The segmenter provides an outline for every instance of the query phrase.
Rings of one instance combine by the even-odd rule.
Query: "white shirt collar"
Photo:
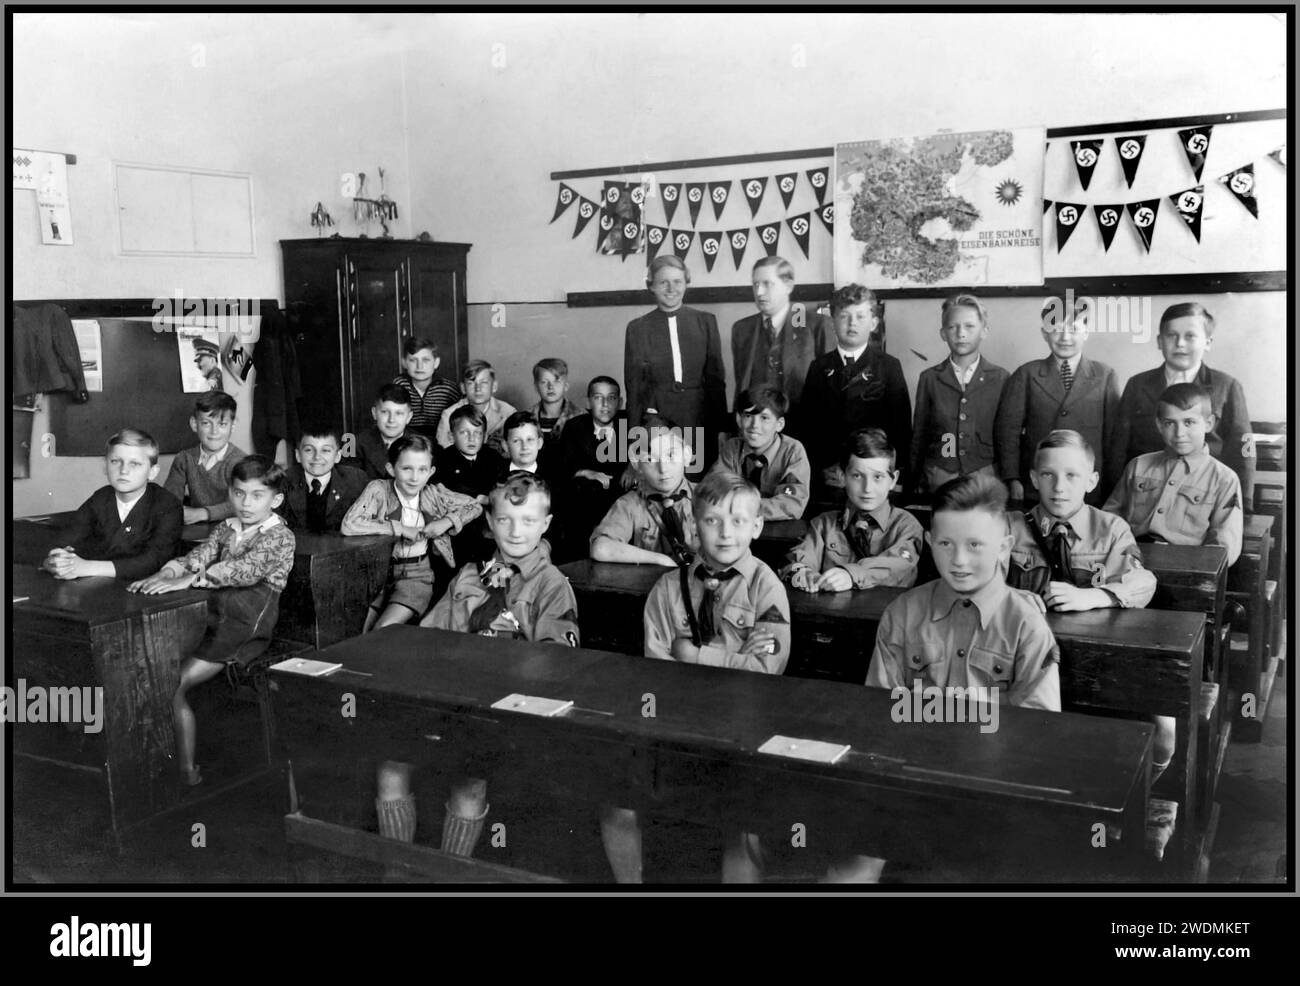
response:
[[[208,452],[200,447],[199,464],[201,468],[208,470],[224,460],[231,446],[228,442],[219,452],[213,453]]]
[[[539,464],[535,461],[530,466],[521,466],[511,462],[510,464],[509,471],[523,471],[531,473],[536,473]]]
[[[114,498],[117,508],[118,515],[121,522],[124,522],[130,512],[147,491],[147,484],[127,501],[123,501],[115,495]]]
[[[272,512],[268,517],[261,522],[249,528],[243,528],[237,517],[230,518],[229,522],[235,530],[235,541],[239,542],[261,531],[267,530],[283,522],[277,513]]]
[[[843,349],[843,347],[837,346],[837,351],[842,358],[849,363],[855,362],[860,358],[867,348],[867,344],[865,344],[858,349],[852,351]]]
[[[1069,363],[1072,375],[1077,374],[1081,360],[1081,354],[1076,354],[1075,356],[1064,359],[1053,357],[1058,374],[1060,371],[1060,365],[1063,363]]]
[[[792,306],[789,303],[771,318],[771,322],[774,328],[778,331],[784,326],[788,318]]]
[[[332,470],[321,477],[314,477],[304,472],[304,477],[307,490],[310,492],[312,482],[320,482],[322,493],[328,490],[332,476]]]
[[[1195,367],[1185,371],[1172,370],[1167,364],[1164,367],[1164,373],[1166,384],[1170,386],[1180,383],[1194,383],[1199,375],[1202,364],[1198,363]]]
[[[964,385],[968,384],[974,377],[980,363],[981,357],[977,356],[976,360],[964,371],[956,364],[950,355],[949,362],[956,378]]]

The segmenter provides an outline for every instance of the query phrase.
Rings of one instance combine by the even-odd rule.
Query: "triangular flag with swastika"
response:
[[[686,188],[686,196],[692,228],[696,226],[698,217],[706,192],[706,183],[687,183]]]
[[[1149,252],[1153,236],[1161,200],[1157,198],[1139,202],[1128,203],[1126,207],[1147,251]]]
[[[616,219],[612,212],[602,210],[600,216],[598,225],[599,227],[596,244],[596,248],[598,252],[602,249],[603,245],[615,228],[616,224]]]
[[[1093,172],[1099,159],[1099,153],[1102,143],[1101,138],[1091,140],[1071,141],[1072,152],[1081,186],[1086,191],[1089,186]]]
[[[1105,252],[1108,251],[1113,240],[1123,212],[1123,204],[1104,205],[1093,205]]]
[[[1194,236],[1198,243],[1200,242],[1201,226],[1204,195],[1204,185],[1199,185],[1168,196]]]
[[[824,204],[829,171],[829,167],[821,167],[823,168],[808,170],[806,173],[816,195],[819,205]]]
[[[1126,181],[1127,186],[1131,188],[1144,151],[1146,135],[1140,135],[1117,136],[1114,140]]]
[[[1055,202],[1056,210],[1056,223],[1058,254],[1062,249],[1077,226],[1082,213],[1083,206],[1076,204],[1059,202]]]
[[[765,177],[744,179],[742,183],[743,191],[751,210],[751,219],[755,216],[761,204],[765,191],[768,179]]]
[[[701,248],[704,255],[707,270],[711,271],[721,247],[722,233],[718,231],[701,231],[699,235]]]
[[[796,188],[797,180],[797,173],[789,173],[776,176],[775,180],[785,208],[788,210]]]
[[[809,213],[804,213],[785,220],[794,235],[805,257],[809,257],[808,248],[810,229]]]
[[[660,192],[663,202],[666,223],[670,224],[682,193],[682,187],[681,183],[660,185]]]
[[[646,232],[647,254],[647,262],[653,260],[657,254],[669,232],[668,228],[652,225],[646,225]]]
[[[1053,201],[1049,199],[1043,198],[1043,213],[1046,214],[1048,210],[1052,207]]]
[[[726,235],[732,251],[734,267],[738,270],[741,266],[741,262],[746,251],[749,239],[749,229],[741,229],[728,231]]]
[[[1207,125],[1178,131],[1180,140],[1196,179],[1200,180],[1209,148],[1213,125]]]
[[[710,199],[712,203],[715,219],[720,219],[729,197],[730,187],[732,183],[729,181],[712,182],[708,184]]]
[[[1273,159],[1276,163],[1285,168],[1286,166],[1286,145],[1284,144],[1269,153],[1269,157]]]
[[[553,223],[568,209],[579,196],[572,188],[565,183],[561,182],[559,186],[554,214],[550,222]]]
[[[619,251],[625,261],[628,254],[639,252],[640,248],[640,240],[642,228],[640,222],[634,219],[624,219],[621,229],[622,236]]]
[[[818,213],[829,234],[833,235],[834,221],[834,203],[827,203],[818,210]]]
[[[1253,217],[1258,218],[1258,207],[1255,192],[1254,166],[1252,162],[1218,178],[1233,194],[1251,213]]]
[[[607,210],[611,210],[621,201],[626,190],[625,184],[620,182],[604,181],[603,205]]]
[[[775,256],[779,245],[780,229],[780,221],[761,225],[756,228],[757,235],[764,247],[767,257]]]
[[[695,235],[694,231],[684,230],[671,230],[673,252],[680,259],[684,260],[691,246]]]
[[[582,233],[586,226],[597,212],[597,203],[594,202],[582,196],[579,196],[579,203],[574,231],[571,238],[576,238]]]

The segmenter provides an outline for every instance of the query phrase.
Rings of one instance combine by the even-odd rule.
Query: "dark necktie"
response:
[[[1062,360],[1060,363],[1060,375],[1064,390],[1068,393],[1071,388],[1073,379],[1073,373],[1069,360]]]
[[[1056,521],[1052,526],[1049,538],[1049,546],[1052,556],[1048,559],[1052,572],[1053,580],[1073,583],[1073,576],[1070,551],[1069,533],[1071,529],[1069,524],[1062,521]]]
[[[680,560],[682,553],[686,551],[686,538],[681,519],[673,505],[687,496],[687,490],[681,490],[673,494],[649,494],[648,499],[660,506],[658,518],[662,536],[668,541],[670,549],[669,553]]]
[[[764,325],[767,336],[768,348],[766,360],[766,381],[779,387],[783,387],[784,368],[782,359],[783,351],[780,333],[775,327],[770,318],[764,318]]]
[[[310,490],[307,500],[307,520],[308,528],[312,530],[322,530],[325,526],[325,517],[326,511],[322,485],[319,479],[313,478],[310,483]]]
[[[776,333],[774,325],[770,318],[764,316],[763,325],[765,334],[769,347],[775,344],[776,340]]]
[[[486,591],[486,595],[482,602],[471,612],[469,619],[468,632],[477,634],[490,629],[493,623],[508,607],[507,594],[509,585],[514,576],[519,574],[519,568],[515,565],[493,559],[480,563],[480,584]]]
[[[719,635],[716,629],[715,611],[717,600],[717,593],[722,583],[740,575],[738,571],[730,568],[719,573],[710,572],[704,565],[695,568],[695,577],[704,583],[704,592],[699,606],[698,619],[701,645],[707,645]],[[689,607],[689,599],[685,602]]]
[[[849,535],[857,560],[871,557],[871,535],[873,528],[878,528],[879,526],[875,519],[868,513],[861,511],[856,511],[850,523],[849,530]]]
[[[762,485],[761,481],[763,472],[769,464],[765,456],[753,453],[749,453],[744,456],[742,467],[743,474],[748,482],[757,489],[762,490]]]

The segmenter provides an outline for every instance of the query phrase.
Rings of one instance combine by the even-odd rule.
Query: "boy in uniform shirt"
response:
[[[388,477],[388,451],[394,441],[404,434],[412,416],[411,399],[405,388],[397,384],[388,384],[380,388],[371,410],[374,425],[361,432],[356,439],[356,455],[351,464],[361,469],[370,480],[383,479]]]
[[[1023,364],[1013,372],[1004,386],[995,418],[998,474],[1007,483],[1012,501],[1033,500],[1034,486],[1029,480],[1039,443],[1050,431],[1067,428],[1079,433],[1096,454],[1106,456],[1099,465],[1100,482],[1088,496],[1086,502],[1098,507],[1122,470],[1124,460],[1113,455],[1114,438],[1119,418],[1119,390],[1115,371],[1106,364],[1084,357],[1082,350],[1090,332],[1088,303],[1067,294],[1066,298],[1048,297],[1041,310],[1041,332],[1050,350],[1049,356]],[[1065,311],[1065,304],[1073,303],[1073,310]]]
[[[98,490],[78,508],[69,526],[60,533],[66,544],[50,550],[41,567],[58,579],[98,576],[139,579],[158,571],[173,556],[182,529],[182,508],[178,499],[151,481],[158,475],[158,446],[148,433],[127,428],[112,436],[106,444],[105,467],[108,485]]]
[[[1238,477],[1227,465],[1212,457],[1206,438],[1217,424],[1210,393],[1197,384],[1175,384],[1161,394],[1156,409],[1156,425],[1164,440],[1164,450],[1141,455],[1130,461],[1103,508],[1126,519],[1138,539],[1190,545],[1219,544],[1227,549],[1229,566],[1235,563],[1241,554],[1243,519],[1241,487]]]
[[[579,646],[576,600],[568,581],[550,561],[549,552],[542,539],[550,523],[549,492],[544,483],[529,475],[515,474],[490,492],[490,518],[496,549],[490,560],[463,566],[444,595],[419,624],[424,627],[574,647]],[[443,852],[471,856],[489,812],[485,778],[463,778],[454,783],[446,807],[441,846]],[[416,824],[416,807],[410,784],[411,764],[388,761],[380,766],[376,804],[381,835],[412,843]]]
[[[915,583],[923,533],[920,523],[908,511],[891,505],[888,496],[901,479],[896,466],[896,453],[883,430],[872,428],[855,431],[849,438],[841,463],[848,503],[844,509],[824,512],[813,519],[803,540],[788,552],[788,563],[781,575],[796,589],[811,592],[870,588],[877,586],[911,586]]]
[[[181,451],[174,458],[163,488],[185,504],[182,518],[186,525],[226,519],[232,516],[234,509],[228,498],[230,476],[234,467],[247,454],[229,442],[238,406],[235,399],[222,391],[208,391],[196,399],[189,424],[199,439],[199,446]]]
[[[783,434],[789,402],[781,390],[770,385],[760,384],[738,395],[736,419],[740,434],[725,441],[712,470],[739,474],[759,490],[762,497],[761,514],[764,520],[798,519],[806,509],[810,495],[810,465],[802,443]]]
[[[566,361],[559,358],[547,358],[539,361],[533,368],[534,385],[539,397],[539,402],[529,409],[538,422],[542,437],[546,442],[558,439],[566,422],[582,413],[576,406],[567,399],[569,367]]]
[[[648,430],[651,436],[646,454],[637,463],[638,484],[636,488],[620,496],[592,532],[589,544],[590,557],[595,561],[658,565],[675,568],[689,560],[698,549],[698,536],[692,508],[692,485],[685,479],[686,443],[677,429],[651,425]]]
[[[516,410],[513,406],[494,397],[498,387],[495,371],[490,363],[482,360],[470,360],[462,372],[461,388],[465,397],[442,412],[437,431],[437,445],[447,447],[453,444],[450,426],[450,415],[460,406],[471,405],[483,414],[487,427],[485,446],[500,455],[505,456],[502,428],[505,422]]]
[[[403,342],[403,364],[405,371],[394,379],[393,383],[403,388],[408,393],[412,414],[407,427],[434,440],[442,412],[460,398],[460,391],[456,384],[444,378],[434,377],[441,362],[437,346],[431,339],[424,337],[407,337]]]
[[[287,489],[280,513],[291,528],[301,528],[313,533],[338,533],[344,516],[367,485],[368,477],[359,468],[340,462],[341,448],[338,428],[329,424],[320,423],[306,425],[293,452],[298,466],[289,470]]]
[[[195,651],[181,661],[178,686],[172,701],[181,784],[192,787],[202,782],[201,772],[195,763],[196,721],[188,700],[189,690],[217,675],[226,664],[248,665],[268,648],[278,616],[278,602],[294,563],[295,537],[274,511],[282,501],[285,479],[284,469],[266,456],[255,455],[243,458],[232,470],[229,497],[233,514],[185,557],[171,560],[155,574],[132,584],[129,591],[156,594],[195,588],[210,589],[208,630]]]
[[[750,544],[763,528],[758,490],[734,473],[711,471],[695,489],[694,513],[699,536],[699,559],[663,576],[651,590],[644,610],[645,655],[650,658],[780,675],[788,662],[791,642],[789,604],[785,589],[770,568],[750,552]],[[602,819],[602,838],[617,882],[638,883],[641,879],[641,829],[637,811],[606,806]],[[735,882],[748,872],[758,851],[758,836],[737,831],[728,837],[723,866],[723,882]]]

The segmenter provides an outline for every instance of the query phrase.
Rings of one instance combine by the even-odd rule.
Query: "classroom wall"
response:
[[[640,287],[640,264],[595,256],[589,237],[572,241],[569,217],[548,226],[555,198],[554,170],[820,146],[851,139],[1035,124],[1055,126],[1286,106],[1285,22],[1267,14],[1065,15],[648,14],[19,14],[14,17],[13,143],[79,155],[69,174],[75,245],[42,247],[33,192],[12,192],[13,298],[205,296],[283,297],[278,239],[313,235],[308,213],[322,200],[345,235],[358,232],[341,189],[341,175],[386,166],[388,194],[402,207],[393,234],[473,242],[468,275],[471,351],[502,367],[502,396],[528,402],[528,367],[542,355],[565,355],[580,387],[594,372],[621,372],[623,326],[639,309],[569,309],[561,302],[569,291]],[[249,259],[119,257],[111,175],[114,160],[252,173],[257,256]],[[1256,357],[1281,352],[1288,312],[1281,294],[1209,298],[1222,326],[1213,361],[1244,379],[1256,419],[1285,416],[1282,360]],[[37,457],[31,479],[12,482],[13,515],[71,508],[102,478],[98,461]],[[1009,366],[1039,353],[1025,302],[994,299],[989,357]],[[938,357],[932,302],[906,302],[890,308],[890,351]],[[1127,343],[1106,350],[1121,375],[1152,364],[1156,350]],[[830,281],[829,250],[808,260],[805,280]],[[714,307],[725,337],[745,305]],[[745,283],[724,258],[712,276],[721,283]],[[492,324],[493,303],[504,305],[505,327]],[[247,413],[235,440],[247,442]],[[910,380],[921,365],[903,360]]]

